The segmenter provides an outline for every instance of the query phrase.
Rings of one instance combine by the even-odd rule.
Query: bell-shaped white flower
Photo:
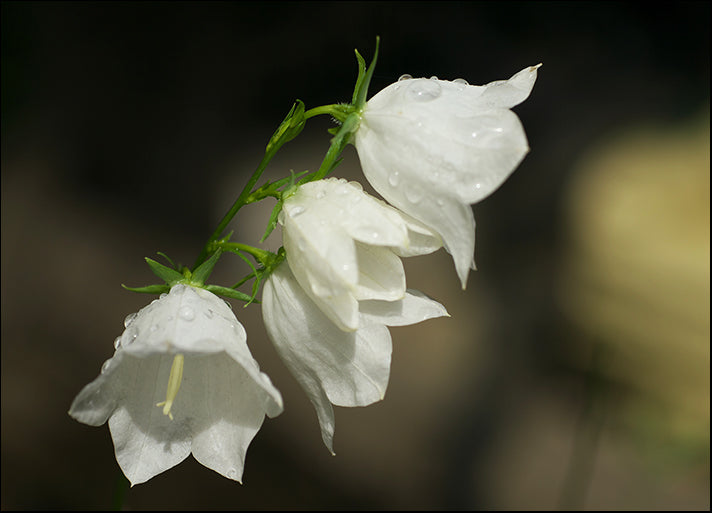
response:
[[[177,284],[169,292],[126,319],[124,333],[115,340],[116,353],[102,367],[101,374],[77,395],[68,413],[80,422],[97,427],[108,420],[115,448],[116,459],[132,486],[144,482],[181,462],[191,453],[203,465],[232,480],[241,481],[246,450],[262,424],[265,414],[273,417],[280,414],[283,408],[281,395],[253,358],[246,344],[246,332],[224,300],[203,289]]]
[[[303,184],[285,200],[280,217],[283,228],[283,242],[289,264],[301,286],[319,307],[340,329],[352,331],[359,328],[359,301],[370,300],[396,301],[406,297],[405,271],[399,257],[430,253],[441,247],[441,239],[421,223],[364,192],[359,183],[333,178]]]
[[[444,307],[415,290],[406,290],[402,299],[395,301],[386,301],[369,299],[358,301],[358,330],[344,331],[335,325],[295,278],[291,263],[283,262],[268,278],[263,288],[262,313],[268,334],[280,356],[307,394],[316,410],[324,443],[333,455],[333,438],[335,423],[332,405],[351,407],[368,405],[383,399],[389,379],[392,345],[388,326],[399,326],[413,324],[430,318],[449,316]]]
[[[475,221],[470,205],[483,199],[499,187],[513,171],[528,151],[528,142],[518,117],[509,109],[527,99],[536,79],[538,66],[532,66],[521,71],[508,80],[496,81],[483,86],[474,86],[461,79],[450,81],[431,79],[402,79],[380,91],[366,103],[354,141],[366,179],[389,203],[422,222],[441,236],[446,249],[453,257],[457,272],[464,289],[470,268],[474,268]]]

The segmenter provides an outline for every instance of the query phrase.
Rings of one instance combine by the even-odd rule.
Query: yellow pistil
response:
[[[184,355],[178,353],[174,358],[169,377],[166,396],[166,400],[162,402],[157,403],[156,406],[163,406],[163,414],[168,416],[173,421],[173,416],[170,410],[179,390],[181,384],[183,371],[184,359]]]

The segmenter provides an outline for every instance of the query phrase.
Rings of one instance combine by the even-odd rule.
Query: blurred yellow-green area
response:
[[[2,457],[0,505],[4,510],[121,509],[353,510],[357,509],[710,510],[710,447],[710,5],[702,2],[639,3],[455,2],[4,2],[2,9],[2,389]],[[506,184],[473,208],[477,222],[476,263],[464,292],[446,251],[405,260],[408,284],[443,302],[452,316],[391,330],[394,345],[390,384],[384,401],[365,408],[336,408],[335,457],[322,444],[314,410],[267,340],[258,305],[233,304],[256,360],[284,395],[285,413],[266,421],[248,450],[242,486],[201,466],[192,458],[144,484],[125,490],[107,426],[89,428],[66,415],[74,395],[97,375],[128,315],[153,299],[121,289],[155,281],[143,259],[159,250],[189,265],[260,160],[267,140],[297,97],[309,107],[349,100],[357,71],[354,47],[369,60],[378,34],[382,48],[370,94],[404,75],[464,78],[475,85],[506,78],[527,66],[544,62],[530,99],[516,107],[532,149]],[[329,120],[316,119],[276,157],[264,179],[317,167],[329,144]],[[244,209],[232,225],[236,240],[257,245],[274,203],[267,201]],[[227,286],[249,271],[243,262],[224,256],[212,279]],[[335,175],[364,183],[355,150],[348,148]],[[262,245],[273,252],[281,245],[278,229]]]

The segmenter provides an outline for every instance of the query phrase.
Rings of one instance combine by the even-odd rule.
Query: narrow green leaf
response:
[[[177,267],[174,263],[165,253],[161,252],[157,252],[158,255],[164,257],[162,258],[166,259],[173,269],[177,269]]]
[[[122,283],[122,287],[130,291],[140,293],[159,294],[170,291],[170,286],[168,285],[157,284],[144,286],[145,287],[129,287],[123,284]]]
[[[163,280],[169,285],[171,285],[183,279],[183,275],[182,274],[147,257],[145,259],[154,274]]]
[[[218,248],[215,252],[209,259],[204,262],[193,272],[192,277],[192,282],[203,285],[212,272],[214,267],[218,260],[222,252],[222,248]]]
[[[266,230],[263,236],[260,240],[260,242],[264,242],[274,229],[277,223],[279,212],[281,211],[283,202],[282,202],[281,198],[275,205],[271,213]]]
[[[366,98],[368,93],[368,89],[374,72],[379,52],[380,38],[378,35],[376,38],[376,47],[374,52],[374,56],[360,84],[357,81],[357,87],[359,87],[358,94],[355,90],[354,95],[353,103],[359,111],[366,102]]]
[[[206,285],[205,289],[215,294],[247,302],[254,300],[251,296],[244,293],[231,288],[215,285]]]
[[[352,104],[356,105],[357,103],[362,85],[365,78],[366,67],[364,58],[360,54],[357,49],[355,52],[358,64],[358,72],[357,79],[352,99]]]

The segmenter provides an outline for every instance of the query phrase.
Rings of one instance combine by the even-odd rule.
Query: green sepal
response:
[[[304,103],[300,100],[296,101],[285,118],[272,136],[266,147],[266,152],[268,155],[271,151],[298,136],[303,129],[306,123],[306,119],[304,115],[305,109]]]
[[[173,269],[177,269],[179,267],[174,264],[174,263],[165,253],[161,252],[157,252],[158,255],[163,257],[169,263]]]
[[[169,291],[171,287],[168,285],[162,284],[158,284],[150,285],[142,287],[129,287],[123,284],[121,286],[127,290],[134,292],[140,293],[157,294],[165,293]]]
[[[240,301],[250,302],[254,301],[254,298],[244,293],[231,288],[215,285],[205,285],[204,288],[212,293],[235,299],[242,300]]]
[[[365,65],[365,61],[361,55],[355,50],[357,61],[358,61],[359,71],[353,95],[352,103],[359,112],[365,104],[369,86],[371,81],[377,60],[379,50],[380,38],[378,35],[376,38],[376,46],[373,59],[367,70]]]
[[[282,199],[279,199],[275,205],[271,213],[266,230],[264,234],[260,240],[261,243],[265,241],[274,229],[277,223],[278,217],[283,205]]]
[[[191,282],[198,285],[203,285],[210,275],[222,252],[222,248],[218,248],[209,259],[202,263],[192,274],[191,278]]]
[[[184,277],[181,273],[147,257],[145,259],[153,273],[164,281],[169,285],[172,285],[182,280]]]

